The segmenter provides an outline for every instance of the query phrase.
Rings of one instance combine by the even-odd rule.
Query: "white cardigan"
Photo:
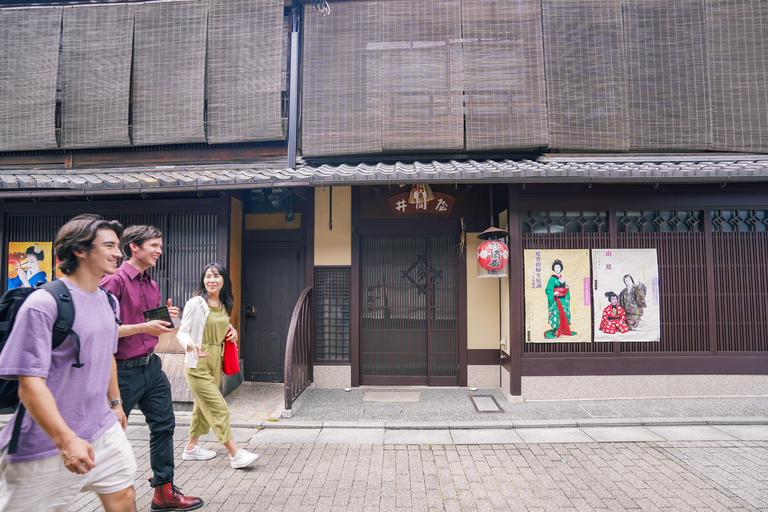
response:
[[[192,344],[202,349],[202,338],[205,325],[210,309],[206,301],[200,296],[195,296],[190,299],[184,307],[181,325],[177,334],[177,339],[186,352],[185,364],[187,368],[196,368],[198,358],[193,350],[186,350]]]

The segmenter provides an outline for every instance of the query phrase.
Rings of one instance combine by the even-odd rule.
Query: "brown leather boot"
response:
[[[203,506],[203,500],[196,497],[190,497],[184,496],[176,486],[171,483],[167,483],[156,487],[150,510],[174,511],[184,511],[197,509]]]

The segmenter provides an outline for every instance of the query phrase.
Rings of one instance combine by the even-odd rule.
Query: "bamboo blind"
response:
[[[463,76],[461,46],[461,0],[399,0],[382,4],[382,118],[382,147],[386,150],[400,150],[463,149]]]
[[[709,84],[712,94],[713,149],[729,151],[746,151],[763,152],[768,151],[768,2],[761,0],[707,0],[709,68]]]
[[[629,129],[627,121],[627,87],[624,66],[623,34],[621,2],[614,0],[542,0],[548,116],[551,146],[557,148],[607,150],[629,150]]]
[[[540,0],[477,0],[462,2],[462,15],[466,146],[468,150],[496,149],[547,146],[548,140]]]
[[[379,2],[340,2],[333,4],[333,15],[326,17],[320,16],[309,6],[305,8],[305,40],[303,62],[302,148],[304,155],[311,156],[381,152],[381,49],[381,6]]]
[[[208,46],[206,79],[207,115],[207,139],[210,144],[271,140],[279,140],[285,137],[281,117],[281,92],[284,86],[281,80],[283,49],[283,0],[210,0],[208,26]]]
[[[129,5],[68,7],[64,11],[62,43],[61,86],[61,147],[68,148],[130,146],[128,128],[131,66],[134,22],[133,7]]]
[[[207,3],[194,1],[144,3],[136,5],[133,81],[133,144],[137,146],[159,144],[205,142],[204,123],[204,84],[207,19]]]
[[[56,90],[58,71],[62,8],[33,9],[22,9],[0,10],[0,151],[43,149],[57,148],[55,128]]]
[[[710,144],[711,126],[706,68],[706,23],[705,0],[649,0],[643,1],[625,0],[624,15],[628,67],[630,148],[640,150],[695,149],[707,150]]]

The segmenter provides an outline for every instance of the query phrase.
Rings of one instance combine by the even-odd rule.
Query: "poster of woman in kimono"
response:
[[[23,287],[34,287],[52,279],[52,242],[9,242],[8,279],[7,289]]]
[[[657,249],[592,249],[593,275],[593,286],[595,329],[594,336],[596,341],[660,341],[660,318]]]
[[[524,250],[525,283],[526,341],[531,343],[552,342],[591,342],[590,279],[589,250],[528,250]]]

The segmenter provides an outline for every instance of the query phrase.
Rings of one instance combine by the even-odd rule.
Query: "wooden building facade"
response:
[[[500,387],[512,397],[561,398],[759,393],[768,381],[768,239],[768,61],[768,4],[751,0],[589,0],[391,0],[329,1],[330,15],[318,14],[309,0],[213,0],[133,1],[92,5],[41,0],[0,8],[0,186],[3,244],[52,239],[58,226],[79,212],[95,212],[129,223],[153,223],[165,233],[166,252],[154,273],[163,294],[181,305],[194,289],[201,265],[216,260],[229,266],[236,289],[235,325],[241,329],[244,380],[283,381],[291,313],[302,292],[310,288],[311,378],[317,386],[402,385]],[[526,249],[657,249],[661,300],[661,336],[656,342],[528,343],[524,338],[523,254]],[[492,225],[509,230],[509,278],[478,279],[476,266],[477,235]],[[427,184],[450,207],[440,211],[399,211],[393,202],[413,185]],[[169,341],[167,365],[179,359]]]

